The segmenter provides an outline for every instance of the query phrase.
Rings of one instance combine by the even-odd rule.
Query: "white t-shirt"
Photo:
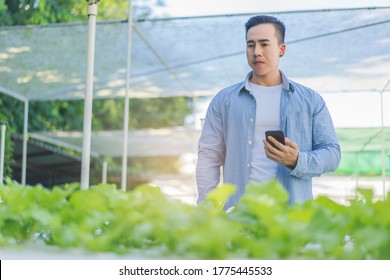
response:
[[[280,130],[280,102],[282,87],[282,85],[269,87],[261,86],[250,82],[250,87],[252,95],[256,98],[256,118],[255,135],[252,144],[252,161],[251,166],[250,181],[261,183],[266,182],[276,177],[277,167],[277,163],[267,158],[265,154],[263,141],[265,138],[265,130]]]

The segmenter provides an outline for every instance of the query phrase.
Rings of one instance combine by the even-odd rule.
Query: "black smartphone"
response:
[[[268,136],[272,136],[274,138],[279,142],[284,145],[285,145],[285,137],[283,131],[279,130],[270,130],[265,132],[265,136],[268,142],[274,147],[277,148],[274,144],[269,141],[268,140]]]

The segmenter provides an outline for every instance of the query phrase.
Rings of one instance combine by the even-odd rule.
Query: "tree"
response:
[[[11,134],[16,132],[17,129],[15,125],[19,119],[23,119],[23,104],[17,100],[10,97],[4,95],[0,93],[0,109],[1,107],[0,116],[0,121],[4,121],[7,122],[6,130],[5,145],[5,154],[4,158],[5,162],[4,171],[4,176],[12,177],[12,170],[10,166],[10,163],[13,157],[14,144],[10,136]]]
[[[83,21],[87,21],[87,1],[77,0],[0,0],[0,26],[9,25],[44,24],[66,22]],[[128,11],[128,1],[124,0],[101,0],[98,5],[98,19],[126,19]],[[140,0],[133,1],[133,5],[136,19],[144,19],[153,15],[153,6],[160,6],[165,5],[164,0]]]

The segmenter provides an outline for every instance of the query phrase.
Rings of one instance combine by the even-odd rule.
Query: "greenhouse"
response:
[[[119,158],[173,156],[180,157],[185,171],[165,181],[161,177],[151,178],[150,184],[160,186],[163,193],[189,203],[171,205],[167,199],[153,190],[147,190],[152,197],[139,199],[139,190],[127,194],[125,200],[144,209],[149,208],[148,218],[141,218],[135,213],[127,218],[120,215],[121,210],[128,213],[132,210],[113,189],[100,189],[72,196],[73,207],[79,203],[95,209],[88,201],[94,198],[100,203],[103,217],[79,208],[86,221],[79,224],[95,232],[96,239],[92,240],[77,231],[77,224],[69,224],[68,232],[62,232],[69,216],[54,205],[48,205],[49,212],[33,212],[32,217],[37,220],[37,225],[54,226],[51,233],[41,231],[35,238],[48,243],[53,242],[48,235],[61,235],[56,246],[70,247],[84,244],[88,250],[105,251],[128,254],[127,248],[152,249],[157,253],[194,258],[294,258],[389,258],[388,251],[371,251],[367,256],[363,251],[338,252],[336,248],[345,231],[333,232],[334,239],[318,238],[316,242],[327,244],[304,255],[298,248],[289,255],[283,248],[269,247],[260,242],[255,244],[260,251],[251,251],[241,235],[223,235],[223,230],[234,225],[251,235],[263,234],[250,226],[254,215],[250,207],[240,206],[233,216],[216,215],[220,202],[231,190],[223,188],[195,216],[191,207],[197,197],[194,175],[198,141],[206,108],[212,97],[221,89],[242,80],[249,70],[245,56],[244,23],[252,14],[225,15],[142,20],[98,21],[96,27],[93,86],[93,99],[138,99],[188,97],[192,104],[192,112],[183,126],[131,131],[90,131],[91,145],[87,152],[83,147],[84,131],[57,131],[35,132],[28,129],[29,118],[28,107],[31,102],[46,102],[52,100],[85,100],[88,47],[87,40],[89,30],[88,23],[50,24],[43,26],[24,26],[0,27],[0,92],[24,103],[24,130],[21,135],[19,162],[20,176],[13,184],[18,188],[28,182],[29,155],[26,142],[32,141],[73,150],[78,155],[99,158]],[[287,51],[281,62],[281,68],[290,78],[319,92],[325,100],[330,110],[342,150],[342,160],[338,171],[314,179],[314,196],[324,195],[333,200],[320,200],[332,210],[317,215],[337,215],[342,220],[352,216],[351,228],[357,228],[360,220],[353,211],[362,211],[357,201],[351,208],[343,208],[349,199],[358,197],[369,202],[367,207],[380,211],[372,203],[385,197],[390,188],[390,38],[390,7],[374,8],[323,10],[270,13],[281,19],[287,27],[286,39]],[[186,229],[175,225],[174,218],[184,223],[205,224],[214,230],[210,243],[222,236],[233,248],[218,248],[206,243],[203,248],[194,240],[185,240]],[[121,237],[103,222],[112,218],[111,224],[120,224],[119,216],[129,223],[140,221],[141,227],[120,229],[132,233],[121,248],[115,241]],[[57,191],[57,195],[42,190],[38,197],[43,201],[50,196],[66,209],[65,200],[75,190],[70,185],[67,190]],[[267,189],[275,192],[273,202],[280,213],[284,211],[285,193],[271,185]],[[270,237],[269,241],[288,239],[288,228],[274,219],[283,235]],[[294,231],[298,232],[303,221],[297,218],[302,208],[293,208]],[[244,202],[264,209],[265,213],[273,211],[270,207],[254,201],[247,195]],[[311,233],[300,239],[297,246],[303,245],[320,231],[313,226]],[[160,217],[181,211],[183,215],[174,215],[163,223],[151,224],[147,220],[157,221]],[[167,225],[182,233],[173,236],[155,234],[167,231]],[[202,219],[202,214],[214,214],[215,226]],[[152,207],[152,198],[157,200],[165,210],[160,213]],[[384,232],[389,225],[384,223],[380,235],[386,245],[390,243]],[[2,198],[16,199],[10,190],[3,190]],[[122,209],[115,209],[116,218],[111,217],[110,209],[117,202]],[[355,239],[364,242],[369,237],[362,233]],[[309,205],[313,217],[318,210],[315,205]],[[210,232],[199,229],[196,233],[204,237]],[[50,211],[61,216],[57,220],[49,215]],[[106,240],[99,234],[106,231],[110,234]],[[291,216],[280,214],[279,218],[290,220]],[[254,188],[253,195],[265,195]],[[0,246],[8,241],[0,236]],[[34,195],[25,190],[25,198]],[[147,241],[136,238],[141,235],[147,237]],[[358,187],[368,188],[359,193]],[[339,208],[331,203],[341,202]]]
[[[286,41],[288,48],[287,54],[281,61],[281,68],[293,79],[318,91],[326,100],[342,142],[343,159],[339,170],[348,174],[385,174],[389,169],[389,115],[385,113],[389,107],[389,78],[390,60],[388,51],[389,25],[389,8],[275,13],[288,27]],[[240,81],[248,71],[244,53],[243,24],[250,15],[228,15],[224,16],[146,20],[133,23],[131,44],[127,44],[127,21],[98,22],[96,29],[96,49],[94,74],[94,98],[124,98],[126,92],[127,50],[131,47],[131,65],[129,98],[148,98],[186,96],[194,100],[195,129],[204,115],[204,110],[196,109],[196,104],[201,104],[205,98],[212,96],[225,86]],[[1,65],[0,88],[2,92],[20,100],[26,104],[35,101],[82,99],[85,94],[85,83],[88,25],[82,23],[1,28]],[[184,140],[173,130],[165,147],[174,149],[169,153],[196,153],[196,134],[189,125],[187,135],[195,135]],[[73,144],[81,148],[81,133],[46,132],[41,135],[28,131],[28,120],[25,130],[31,137]],[[116,142],[120,141],[120,131],[112,132],[95,132],[92,142],[93,151],[104,156],[112,156],[113,151],[106,151],[104,147],[111,147],[102,143],[110,133]],[[128,157],[151,147],[146,142],[141,140],[146,146],[142,147],[129,143]],[[177,142],[188,148],[178,149]],[[127,141],[137,141],[132,134]],[[157,157],[163,149],[156,149]],[[355,166],[356,157],[362,158]],[[301,28],[304,17],[305,28]],[[150,150],[143,155],[150,156]]]

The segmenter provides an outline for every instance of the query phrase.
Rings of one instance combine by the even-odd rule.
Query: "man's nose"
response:
[[[257,44],[256,43],[254,50],[254,55],[257,56],[261,56],[262,54],[260,46]]]

